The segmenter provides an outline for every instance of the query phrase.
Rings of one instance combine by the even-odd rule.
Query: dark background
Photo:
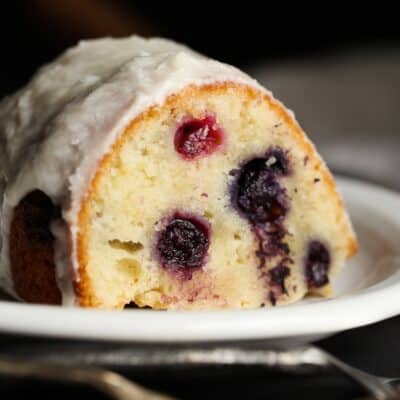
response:
[[[0,32],[2,51],[2,73],[0,77],[0,96],[24,84],[39,65],[50,60],[68,46],[76,43],[79,39],[106,35],[119,36],[135,33],[146,35],[162,35],[181,41],[210,56],[245,68],[259,61],[272,62],[284,59],[318,57],[322,53],[340,49],[355,49],[359,47],[400,47],[400,26],[394,2],[390,2],[324,1],[270,1],[254,0],[222,2],[206,0],[196,1],[72,0],[17,0],[2,2]]]

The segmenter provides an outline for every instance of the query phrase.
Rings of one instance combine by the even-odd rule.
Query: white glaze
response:
[[[0,218],[1,229],[0,286],[15,296],[11,277],[8,249],[8,232],[13,209],[25,195],[34,189],[41,189],[57,204],[61,204],[63,221],[51,226],[56,239],[55,255],[58,283],[63,295],[63,304],[74,305],[75,299],[72,287],[72,279],[78,279],[75,243],[77,228],[76,218],[84,195],[98,163],[128,123],[151,105],[162,104],[166,97],[190,84],[200,85],[215,82],[232,81],[252,86],[264,91],[254,80],[235,68],[204,57],[179,44],[163,39],[144,39],[135,36],[123,39],[103,39],[81,42],[75,47],[68,50],[53,62],[40,69],[27,86],[0,102],[0,193],[2,204]]]

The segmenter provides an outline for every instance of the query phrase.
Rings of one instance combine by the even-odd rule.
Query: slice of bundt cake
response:
[[[182,46],[166,40],[133,37],[124,39],[104,39],[80,43],[40,70],[26,87],[3,101],[0,106],[0,189],[2,196],[1,223],[1,284],[6,290],[24,301],[119,309],[130,303],[160,309],[252,308],[294,302],[309,293],[329,295],[331,280],[356,249],[356,239],[332,177],[313,146],[290,113],[264,89],[248,76],[234,68],[206,58]]]

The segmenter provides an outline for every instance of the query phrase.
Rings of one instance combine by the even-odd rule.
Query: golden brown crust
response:
[[[10,256],[11,270],[15,291],[20,298],[28,302],[50,304],[61,304],[61,294],[57,286],[55,275],[54,250],[53,248],[54,238],[49,229],[49,223],[55,216],[56,210],[49,197],[39,190],[31,192],[22,199],[14,211],[10,229]]]
[[[118,152],[125,142],[129,140],[135,132],[135,126],[160,114],[163,109],[173,109],[181,98],[193,98],[211,92],[225,94],[230,90],[241,91],[251,101],[265,101],[268,105],[287,125],[297,137],[299,144],[314,163],[315,170],[319,172],[329,189],[332,198],[336,199],[338,211],[343,212],[344,207],[342,199],[337,191],[334,179],[317,152],[314,146],[308,139],[297,122],[290,114],[281,103],[270,96],[252,87],[231,82],[225,82],[199,86],[191,85],[180,92],[169,96],[161,106],[151,107],[132,121],[101,161],[89,187],[78,216],[78,223],[79,229],[76,241],[78,263],[79,267],[78,271],[79,281],[74,283],[77,296],[77,301],[81,306],[94,307],[99,305],[93,294],[90,278],[87,273],[87,267],[88,259],[86,251],[87,229],[89,222],[91,196],[96,193],[100,178],[107,169],[109,160],[114,152]],[[352,229],[349,221],[345,234],[348,238],[347,249],[347,257],[352,256],[357,250],[357,241],[355,235],[347,233]],[[329,286],[317,289],[316,293],[327,294],[330,290]],[[119,308],[124,308],[122,302]]]

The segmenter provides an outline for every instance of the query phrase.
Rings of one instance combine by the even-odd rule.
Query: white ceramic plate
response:
[[[331,299],[308,299],[293,305],[268,309],[237,311],[191,312],[165,312],[148,310],[128,309],[122,312],[114,312],[22,304],[5,300],[0,302],[0,332],[69,338],[147,342],[182,342],[263,339],[271,346],[296,345],[341,331],[382,320],[400,313],[400,195],[372,185],[353,180],[339,179],[339,183],[360,241],[360,252],[350,262],[334,283],[336,296]]]

